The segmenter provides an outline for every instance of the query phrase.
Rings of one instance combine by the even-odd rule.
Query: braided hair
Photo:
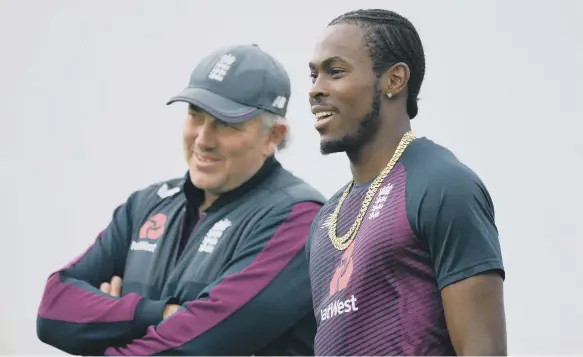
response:
[[[407,113],[412,120],[418,113],[418,96],[425,73],[425,58],[422,44],[419,35],[411,22],[402,16],[392,11],[380,9],[361,9],[342,14],[330,22],[328,26],[339,24],[354,24],[366,30],[365,43],[369,50],[373,63],[373,71],[378,77],[393,65],[399,62],[405,62],[410,67],[410,76],[408,86]]]

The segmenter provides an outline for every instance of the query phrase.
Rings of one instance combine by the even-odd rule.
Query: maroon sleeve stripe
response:
[[[87,250],[72,261],[64,268],[52,274],[47,281],[38,312],[39,317],[46,319],[65,322],[80,323],[111,323],[133,321],[136,308],[141,299],[140,295],[132,293],[120,298],[116,298],[103,294],[95,288],[86,283],[73,280],[69,281],[63,281],[62,272],[71,267],[85,256],[95,246],[97,239]],[[100,239],[103,235],[103,231],[96,238]],[[75,284],[86,285],[86,288]]]
[[[58,272],[52,275],[47,283],[39,310],[39,316],[46,319],[66,322],[81,323],[111,323],[133,321],[137,305],[141,299],[140,295],[131,293],[121,298],[110,297],[97,292],[89,291],[75,285],[61,281],[60,273]]]

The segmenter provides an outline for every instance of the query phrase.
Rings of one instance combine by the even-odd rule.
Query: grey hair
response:
[[[287,146],[289,139],[290,134],[289,133],[289,126],[287,120],[285,118],[270,112],[264,111],[260,116],[261,121],[265,132],[267,132],[272,129],[275,125],[280,124],[285,125],[287,129],[285,136],[282,140],[277,147],[278,151],[282,150]]]

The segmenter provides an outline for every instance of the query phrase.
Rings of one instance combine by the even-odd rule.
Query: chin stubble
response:
[[[352,153],[358,152],[362,146],[363,146],[373,138],[380,126],[380,110],[381,94],[376,84],[375,86],[373,96],[373,102],[371,106],[371,110],[361,119],[358,129],[355,133],[347,135],[337,140],[323,141],[320,144],[320,152],[324,155],[341,152]]]

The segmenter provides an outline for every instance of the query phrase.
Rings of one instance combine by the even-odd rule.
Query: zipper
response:
[[[194,235],[197,230],[201,224],[205,219],[208,215],[205,213],[199,213],[196,223],[192,226],[192,218],[187,216],[189,213],[185,207],[183,214],[178,242],[174,250],[174,267],[177,265],[186,250],[191,242]]]

